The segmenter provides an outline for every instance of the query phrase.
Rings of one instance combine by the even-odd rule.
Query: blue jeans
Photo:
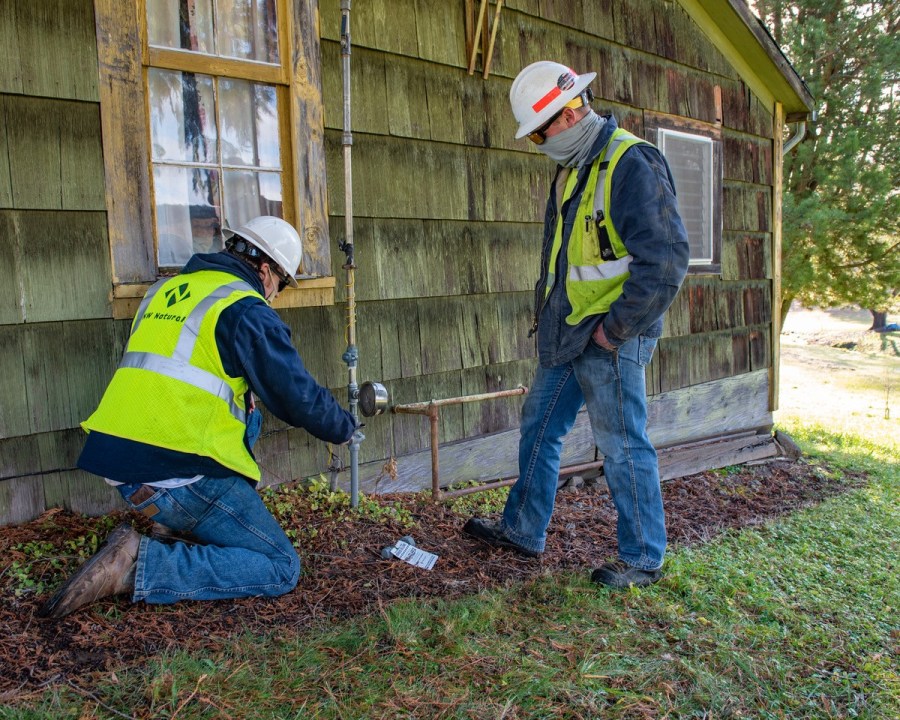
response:
[[[572,429],[581,406],[586,404],[596,445],[604,457],[604,472],[618,516],[617,531],[619,557],[628,564],[643,570],[654,570],[662,565],[666,544],[665,524],[656,452],[646,433],[645,366],[650,362],[657,339],[640,336],[627,341],[614,352],[602,349],[591,340],[581,355],[571,362],[548,368],[539,367],[523,408],[519,454],[519,477],[510,492],[503,515],[502,531],[516,543],[536,552],[544,551],[547,529],[554,506],[564,437]]]
[[[166,542],[143,537],[140,544],[132,600],[156,604],[174,603],[183,600],[208,600],[263,596],[279,596],[292,590],[299,580],[300,562],[290,540],[265,506],[252,483],[240,475],[224,478],[205,477],[191,484],[175,488],[161,488],[137,505],[129,499],[142,485],[138,484],[118,486],[118,490],[129,507],[148,515],[155,521],[179,533],[190,533],[198,543]],[[254,411],[248,419],[248,441],[252,445],[259,433],[259,411]]]

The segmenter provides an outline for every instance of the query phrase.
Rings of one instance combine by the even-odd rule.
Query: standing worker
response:
[[[100,550],[86,562],[38,612],[41,617],[60,618],[100,598],[128,593],[133,601],[162,604],[180,601],[282,595],[297,586],[301,564],[292,543],[255,492],[261,473],[250,449],[260,433],[261,415],[253,401],[253,392],[275,416],[329,443],[350,442],[355,430],[355,419],[307,371],[291,341],[289,329],[269,304],[286,285],[297,287],[295,277],[303,252],[297,230],[279,218],[261,215],[236,230],[223,229],[227,249],[218,253],[193,255],[180,275],[157,283],[146,294],[136,314],[124,356],[96,411],[82,425],[89,434],[77,465],[114,483],[127,505],[189,541],[143,537],[126,522],[115,529]]]
[[[558,482],[562,441],[586,403],[596,445],[604,456],[604,472],[617,512],[618,558],[593,570],[592,581],[613,587],[642,586],[659,580],[667,541],[656,452],[646,433],[645,366],[649,363],[662,329],[662,317],[681,286],[690,260],[687,235],[677,209],[673,181],[668,165],[656,147],[619,128],[611,115],[599,116],[591,109],[593,72],[579,75],[564,65],[542,60],[522,69],[511,86],[510,101],[518,126],[517,139],[527,137],[559,165],[546,208],[540,278],[536,286],[534,323],[540,364],[523,408],[519,454],[519,477],[510,493],[500,522],[470,518],[463,531],[492,545],[510,548],[530,557],[543,553]]]

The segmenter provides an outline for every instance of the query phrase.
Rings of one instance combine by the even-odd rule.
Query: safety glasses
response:
[[[278,292],[281,292],[290,284],[288,276],[278,266],[273,263],[269,263],[269,268],[275,275],[279,280]]]
[[[567,106],[565,106],[555,114],[542,126],[527,136],[530,141],[537,145],[542,145],[546,140],[546,131],[555,123],[565,110]]]
[[[570,101],[565,105],[544,124],[539,128],[527,136],[530,141],[537,145],[542,145],[546,140],[546,132],[558,119],[562,115],[566,108],[576,109],[584,106],[588,106],[594,99],[594,94],[590,88],[586,88],[580,95]]]

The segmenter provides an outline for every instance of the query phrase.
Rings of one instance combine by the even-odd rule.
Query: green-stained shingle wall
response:
[[[527,338],[545,198],[552,171],[548,160],[514,136],[507,98],[512,79],[523,66],[538,59],[558,59],[580,70],[598,70],[596,107],[616,113],[622,125],[642,135],[646,110],[711,123],[716,121],[715,85],[721,88],[724,186],[721,276],[691,277],[670,311],[656,357],[648,370],[648,388],[655,394],[765,369],[771,362],[772,117],[676,2],[649,0],[643,2],[515,0],[504,4],[489,78],[467,74],[464,3],[417,0],[372,0],[354,3],[351,17],[354,199],[360,378],[384,381],[397,403],[494,391],[532,382],[534,343]],[[128,322],[112,320],[95,30],[92,0],[34,0],[0,5],[0,393],[0,522],[20,522],[55,504],[93,513],[116,506],[116,497],[104,483],[73,468],[84,436],[77,424],[93,410],[115,368],[127,336]],[[342,86],[338,2],[320,6],[329,209],[338,305],[281,311],[309,370],[342,400],[346,399],[344,257],[335,247],[343,232]],[[330,462],[329,448],[269,416],[257,452],[267,481],[276,483],[325,471]],[[422,417],[385,415],[368,421],[361,461],[379,469],[389,459],[428,448],[428,424]],[[441,412],[440,440],[446,443],[517,427],[521,398],[449,408]]]

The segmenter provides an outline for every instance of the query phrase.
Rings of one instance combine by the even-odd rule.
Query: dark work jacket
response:
[[[629,266],[630,277],[625,281],[621,296],[614,301],[607,313],[587,317],[575,327],[565,322],[572,309],[565,291],[565,279],[568,274],[568,239],[577,217],[582,194],[585,190],[593,161],[598,157],[617,127],[616,119],[610,115],[595,141],[588,161],[582,166],[571,171],[579,173],[576,186],[570,199],[557,209],[556,180],[552,185],[546,211],[540,276],[535,291],[539,358],[542,366],[551,367],[572,361],[583,352],[598,324],[602,322],[608,341],[617,347],[639,334],[659,338],[662,328],[662,316],[676,295],[688,269],[689,249],[687,234],[678,212],[672,177],[665,159],[655,146],[643,143],[631,147],[622,155],[613,173],[609,213],[612,222],[633,260]],[[557,257],[556,281],[549,297],[544,300],[549,258],[560,211],[564,222],[562,245]]]
[[[235,302],[223,311],[216,325],[215,336],[224,371],[231,377],[244,376],[253,392],[273,415],[293,426],[303,428],[318,439],[334,443],[342,443],[350,439],[355,429],[354,417],[339,404],[330,391],[319,385],[306,369],[291,340],[290,330],[271,307],[261,299],[249,297]],[[215,477],[233,476],[235,472],[208,457],[169,450],[98,432],[90,432],[77,464],[80,469],[123,483],[147,483],[173,478],[187,478],[200,474]],[[265,292],[257,273],[240,259],[225,253],[194,255],[183,269],[184,274],[205,270],[227,272],[248,283],[261,294]]]

